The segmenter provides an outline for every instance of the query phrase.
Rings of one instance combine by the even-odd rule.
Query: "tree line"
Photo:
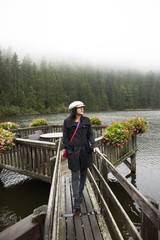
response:
[[[18,54],[0,50],[0,115],[14,115],[30,113],[47,113],[64,112],[68,110],[68,105],[75,100],[82,100],[86,105],[86,111],[93,111],[121,110],[132,109],[156,109],[160,108],[160,75],[150,72],[142,73],[135,71],[102,70],[91,67],[87,67],[66,65],[58,65],[42,60],[40,64],[35,63],[26,55],[20,62]]]

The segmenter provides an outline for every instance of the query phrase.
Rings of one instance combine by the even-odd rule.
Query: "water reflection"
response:
[[[139,207],[132,199],[129,195],[124,189],[116,180],[111,179],[110,178],[108,183],[113,192],[117,198],[121,205],[124,209],[125,210],[129,217],[136,227],[139,232],[140,230],[141,220],[140,215],[141,217],[141,212]],[[117,224],[121,230],[124,239],[129,239],[129,235],[128,231],[125,226],[124,221],[123,223],[122,218],[120,218],[118,213],[116,209],[109,200],[108,204],[109,208],[110,208],[115,220],[116,220]]]
[[[6,188],[0,180],[0,231],[29,215],[32,214],[34,209],[44,204],[48,204],[48,200],[50,188],[50,184],[35,180],[31,179],[33,180],[27,180],[15,185],[15,184],[11,186]],[[15,180],[16,178],[18,176],[15,176]]]

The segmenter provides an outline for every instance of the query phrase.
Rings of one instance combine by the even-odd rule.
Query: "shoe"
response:
[[[80,198],[76,198],[78,199],[74,199],[74,208],[75,210],[80,209]]]
[[[79,207],[78,209],[74,209],[73,212],[74,213],[80,213],[81,211]]]

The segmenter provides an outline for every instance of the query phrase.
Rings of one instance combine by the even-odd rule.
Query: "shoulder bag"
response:
[[[71,143],[78,128],[80,123],[80,121],[79,121],[75,130],[70,140],[70,144]],[[63,153],[63,158],[67,158],[67,156],[68,158],[67,153],[65,149]]]

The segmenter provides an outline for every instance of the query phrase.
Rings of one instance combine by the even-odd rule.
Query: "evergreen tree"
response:
[[[84,67],[73,67],[66,65],[57,65],[50,63],[43,59],[39,66],[32,62],[28,55],[20,62],[17,54],[9,49],[5,51],[0,51],[0,115],[9,114],[30,113],[48,113],[66,111],[66,110],[71,102],[79,99],[85,103],[87,111],[98,111],[117,110],[148,108],[160,108],[160,76],[152,72],[146,74],[130,71],[102,71],[95,69]]]

